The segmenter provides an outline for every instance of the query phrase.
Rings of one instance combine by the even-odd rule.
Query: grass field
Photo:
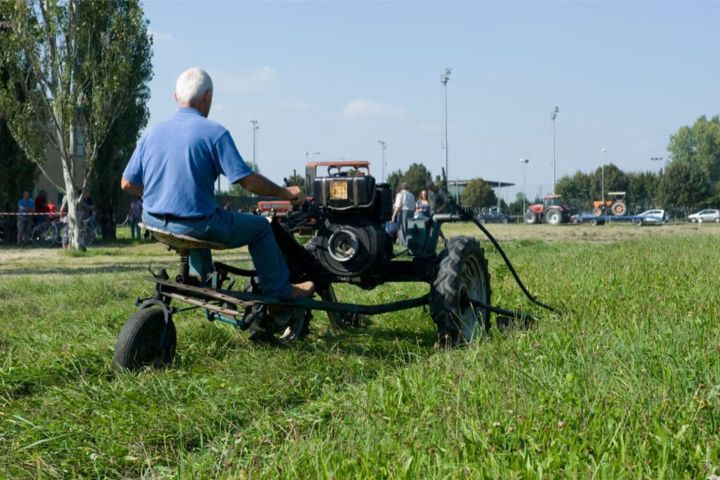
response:
[[[173,267],[176,258],[158,245],[122,241],[75,254],[53,250],[0,249],[0,478],[70,478],[74,477],[165,478],[698,478],[720,474],[720,261],[720,228],[715,225],[568,227],[491,225],[530,289],[541,299],[566,313],[559,318],[528,307],[500,258],[485,241],[492,276],[493,304],[529,309],[543,318],[530,330],[494,331],[473,347],[446,352],[432,349],[436,332],[427,312],[420,309],[372,318],[368,327],[344,331],[331,331],[323,314],[316,314],[309,339],[283,351],[254,345],[229,326],[208,323],[198,311],[176,317],[179,353],[172,368],[135,374],[114,372],[111,363],[116,336],[134,308],[134,299],[151,291],[145,269],[149,264]],[[392,285],[365,292],[343,287],[339,295],[343,300],[373,303],[424,293],[424,285]],[[220,257],[236,263],[247,262],[247,252],[237,251]],[[469,227],[450,227],[447,234],[479,234]]]

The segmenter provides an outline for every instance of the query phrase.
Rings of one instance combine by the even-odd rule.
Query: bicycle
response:
[[[49,247],[56,245],[60,245],[62,242],[62,231],[64,224],[59,221],[49,221],[36,225],[31,232],[31,240],[33,245]]]
[[[91,245],[95,239],[100,238],[102,234],[100,227],[97,223],[95,219],[95,214],[88,219],[83,221],[80,234],[81,243],[85,248]]]

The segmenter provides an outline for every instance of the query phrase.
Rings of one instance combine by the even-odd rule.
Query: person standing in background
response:
[[[407,182],[402,182],[399,187],[399,190],[395,198],[394,208],[391,223],[395,223],[398,224],[398,243],[403,246],[407,246],[407,219],[413,216],[415,208],[415,198],[413,194],[407,190]]]
[[[142,210],[143,210],[141,197],[134,196],[130,203],[128,215],[128,222],[130,227],[131,237],[134,241],[137,237],[138,241],[141,237],[141,231],[139,225],[139,223],[142,217]]]
[[[18,228],[17,237],[17,245],[21,245],[30,241],[30,237],[33,224],[33,217],[31,214],[35,212],[35,204],[28,191],[24,191],[22,196],[18,201],[18,211],[17,230]]]

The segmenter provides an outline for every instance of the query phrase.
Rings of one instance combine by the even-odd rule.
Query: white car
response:
[[[694,223],[711,222],[720,223],[720,210],[714,209],[705,209],[693,214],[692,214],[687,217],[690,222]]]
[[[651,209],[653,210],[648,210],[637,215],[636,218],[635,223],[639,225],[657,225],[667,223],[669,217],[665,210],[659,209]]]

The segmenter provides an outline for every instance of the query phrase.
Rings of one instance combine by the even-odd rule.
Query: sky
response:
[[[444,87],[440,77],[447,66],[453,69],[447,85],[449,179],[483,178],[517,184],[498,193],[510,202],[524,185],[529,198],[553,190],[553,161],[556,177],[595,170],[605,161],[628,171],[657,171],[663,164],[650,158],[668,158],[667,147],[672,133],[702,116],[720,115],[720,2],[175,2],[145,1],[144,8],[154,42],[149,127],[176,111],[172,94],[177,76],[187,67],[203,67],[214,80],[214,99],[210,118],[227,127],[246,162],[253,160],[253,131],[250,119],[258,120],[254,158],[261,172],[278,183],[309,160],[369,159],[374,176],[382,176],[380,139],[386,142],[386,173],[422,162],[435,176],[444,164]],[[560,107],[554,123],[550,116],[554,106]]]

